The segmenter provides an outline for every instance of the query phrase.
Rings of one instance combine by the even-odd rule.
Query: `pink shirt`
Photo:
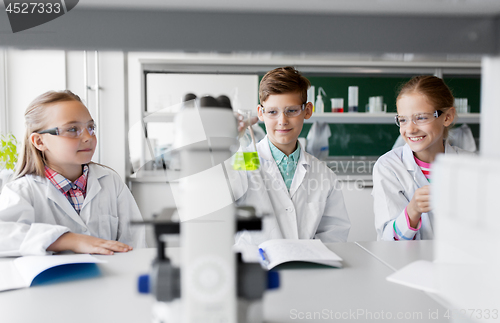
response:
[[[424,175],[429,182],[431,181],[431,171],[430,173],[431,164],[429,163],[424,162],[420,160],[415,156],[414,157],[415,161],[422,171]]]

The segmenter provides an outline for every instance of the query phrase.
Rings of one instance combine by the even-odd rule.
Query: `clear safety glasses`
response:
[[[85,129],[88,131],[89,135],[94,136],[96,132],[96,126],[93,122],[86,124],[71,124],[60,127],[57,127],[35,132],[41,134],[45,134],[45,133],[53,135],[61,136],[69,138],[77,138],[81,137]]]
[[[287,107],[283,111],[277,108],[265,108],[265,107],[261,105],[262,112],[264,116],[271,119],[275,119],[279,117],[280,116],[282,112],[286,115],[284,116],[291,118],[299,116],[305,108],[306,104],[305,102],[304,104],[300,105],[293,106]]]
[[[398,127],[403,127],[407,126],[410,121],[414,123],[414,124],[418,126],[423,125],[430,123],[443,114],[443,111],[439,110],[437,110],[433,113],[419,113],[415,114],[410,117],[397,115],[395,117],[395,122]]]

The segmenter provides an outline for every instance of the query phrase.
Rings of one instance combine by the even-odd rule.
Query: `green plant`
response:
[[[17,150],[17,140],[13,134],[8,134],[6,135],[0,134],[0,170],[2,169],[13,170],[16,164],[18,155]]]

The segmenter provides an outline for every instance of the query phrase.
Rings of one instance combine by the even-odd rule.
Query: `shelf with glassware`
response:
[[[316,121],[331,123],[342,124],[393,124],[396,113],[367,113],[363,112],[353,113],[334,113],[328,112],[326,113],[314,113],[310,118],[305,120],[305,123],[312,123]],[[455,122],[459,124],[465,123],[472,124],[480,124],[480,113],[459,113]]]
[[[363,112],[353,113],[331,113],[333,112],[319,113],[314,112],[311,118],[305,120],[305,123],[312,123],[316,121],[340,124],[344,123],[347,124],[390,124],[394,123],[394,117],[396,113],[367,113]],[[144,122],[172,122],[175,115],[175,113],[169,113],[155,112],[153,113],[144,113]],[[459,113],[456,122],[460,124],[465,123],[472,124],[476,124],[480,123],[480,113]]]

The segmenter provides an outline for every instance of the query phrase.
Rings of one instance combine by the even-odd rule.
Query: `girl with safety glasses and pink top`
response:
[[[378,240],[421,240],[434,238],[432,208],[429,202],[430,195],[431,165],[438,154],[471,154],[470,152],[449,145],[446,140],[449,129],[455,118],[454,98],[450,90],[441,78],[430,76],[417,76],[402,86],[396,101],[397,109],[397,115],[395,121],[406,144],[390,151],[379,158],[373,168],[373,179],[374,185],[372,193],[374,200],[375,224]]]

